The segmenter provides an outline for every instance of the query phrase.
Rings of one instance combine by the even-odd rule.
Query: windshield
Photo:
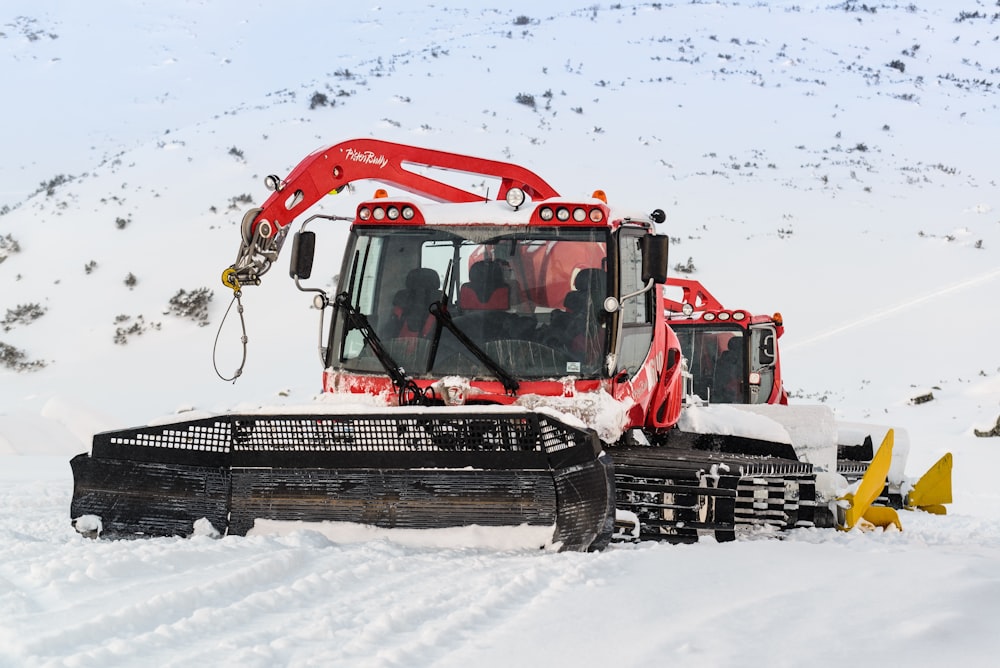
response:
[[[746,403],[744,379],[746,375],[746,347],[743,329],[737,326],[728,327],[684,325],[670,323],[680,341],[682,353],[687,360],[693,379],[693,392],[703,399],[718,403]]]
[[[414,378],[456,375],[477,378],[493,378],[489,371],[428,309],[432,303],[443,302],[456,327],[511,375],[520,379],[558,378],[565,376],[594,377],[600,375],[606,351],[608,322],[602,305],[607,293],[606,267],[607,229],[512,226],[447,226],[355,227],[350,236],[339,288],[369,320],[387,352]],[[330,335],[331,366],[348,371],[384,372],[358,330],[351,330],[339,314]]]

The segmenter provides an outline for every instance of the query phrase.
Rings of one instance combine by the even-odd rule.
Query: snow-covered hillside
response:
[[[984,622],[1000,614],[1000,496],[990,475],[1000,465],[1000,438],[976,438],[1000,420],[1000,355],[995,344],[1000,273],[1000,196],[994,147],[1000,145],[1000,4],[994,0],[931,1],[901,4],[783,2],[585,3],[396,2],[319,7],[312,3],[38,3],[10,0],[0,8],[0,81],[7,96],[0,138],[0,451],[0,604],[0,665],[177,665],[200,659],[231,665],[485,665],[579,663],[743,665],[747,660],[834,665],[861,659],[928,666],[943,659],[984,666],[1000,645]],[[827,402],[841,418],[901,425],[909,430],[911,473],[954,451],[956,499],[949,517],[905,517],[902,535],[802,532],[780,541],[618,548],[596,556],[405,547],[385,539],[345,547],[313,535],[114,544],[84,541],[69,526],[69,455],[86,449],[92,433],[190,409],[210,411],[308,401],[319,389],[315,312],[287,278],[283,259],[259,287],[244,290],[249,346],[247,369],[235,385],[216,378],[212,344],[230,298],[218,277],[236,256],[242,212],[265,200],[264,175],[285,174],[315,147],[366,136],[507,160],[529,167],[568,196],[604,189],[614,204],[667,211],[673,265],[686,264],[727,305],[784,315],[783,362],[795,402]],[[239,328],[231,318],[222,330],[215,360],[224,374],[240,363]],[[214,292],[204,321],[176,315],[170,300],[206,289]],[[345,214],[370,193],[363,187],[325,200],[322,211]]]

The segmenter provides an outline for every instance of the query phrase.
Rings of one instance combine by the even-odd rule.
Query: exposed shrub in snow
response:
[[[167,313],[191,319],[203,326],[208,325],[208,306],[214,295],[213,291],[206,287],[201,287],[189,292],[181,289],[170,299]]]
[[[21,304],[12,309],[8,309],[4,318],[0,323],[3,327],[4,331],[10,331],[14,326],[19,324],[24,325],[28,324],[45,314],[46,309],[37,303],[32,303],[28,304]]]
[[[686,264],[677,263],[674,267],[674,271],[685,274],[690,274],[696,272],[696,268],[693,262],[693,258],[689,257]]]
[[[239,211],[253,204],[255,199],[249,194],[245,193],[240,195],[234,196],[229,199],[228,211]]]
[[[140,335],[148,329],[158,330],[161,328],[161,324],[157,322],[147,323],[141,314],[134,319],[130,316],[122,314],[115,317],[115,322],[118,326],[115,333],[114,342],[119,345],[125,345],[131,336]]]
[[[51,197],[55,195],[55,190],[57,187],[69,182],[73,178],[67,176],[64,174],[59,174],[51,179],[40,183],[40,186],[36,193],[40,193],[44,192],[47,197]]]
[[[984,430],[974,429],[974,433],[976,437],[1000,437],[1000,417],[998,417],[996,422],[992,429],[983,431]]]
[[[47,365],[44,361],[27,361],[27,354],[23,351],[0,341],[0,367],[4,367],[18,372],[39,370]]]
[[[0,237],[0,263],[6,260],[12,254],[20,252],[20,247],[17,241],[9,234]]]

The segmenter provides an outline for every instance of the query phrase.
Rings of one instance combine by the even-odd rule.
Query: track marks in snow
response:
[[[371,666],[428,665],[468,642],[475,642],[508,619],[531,609],[532,602],[570,583],[574,570],[557,568],[565,555],[525,553],[494,554],[469,550],[441,550],[415,551],[380,541],[361,545],[332,548],[315,554],[308,589],[283,602],[281,623],[277,634],[260,622],[229,637],[233,651],[238,651],[241,665],[262,665],[275,660],[298,664]],[[193,652],[185,661],[209,660],[213,652]],[[281,598],[276,589],[270,595]]]
[[[78,565],[65,564],[60,568],[50,568],[50,589],[86,589],[90,595],[77,599],[71,609],[59,609],[57,602],[49,611],[58,623],[50,623],[17,640],[19,651],[25,656],[46,657],[47,647],[76,647],[78,651],[62,657],[86,665],[93,661],[101,665],[113,660],[137,659],[160,647],[173,647],[179,638],[169,630],[178,626],[192,631],[218,629],[214,613],[226,601],[243,601],[242,610],[227,606],[227,624],[244,623],[253,617],[257,595],[263,587],[271,587],[302,566],[301,553],[293,550],[277,550],[254,554],[237,554],[222,543],[207,545],[211,539],[160,540],[110,543],[91,543],[74,552]]]
[[[526,552],[498,553],[474,550],[415,550],[380,540],[358,545],[336,545],[317,533],[301,532],[280,537],[165,539],[110,542],[79,540],[50,559],[36,553],[6,579],[22,583],[22,589],[8,588],[0,603],[17,622],[18,634],[0,632],[4,650],[0,656],[24,666],[133,664],[180,665],[217,660],[221,651],[234,666],[288,664],[391,666],[433,663],[463,644],[481,642],[495,629],[531,610],[534,603],[585,580],[579,555]]]

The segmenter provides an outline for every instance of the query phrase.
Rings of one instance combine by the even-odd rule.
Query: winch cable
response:
[[[244,315],[244,308],[241,301],[241,291],[239,283],[235,277],[235,273],[230,269],[223,273],[223,284],[233,288],[233,299],[230,303],[220,323],[213,346],[213,367],[218,377],[224,381],[234,383],[242,374],[247,358],[247,344],[248,340]],[[223,376],[218,367],[217,360],[217,348],[223,326],[231,311],[234,303],[237,305],[237,312],[239,316],[241,329],[242,358],[238,367],[231,377]]]

